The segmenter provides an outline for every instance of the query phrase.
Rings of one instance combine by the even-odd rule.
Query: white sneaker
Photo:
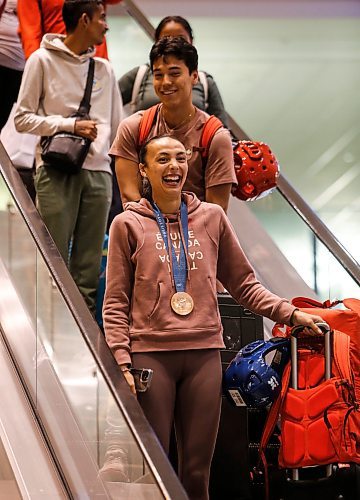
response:
[[[123,449],[117,448],[113,448],[106,451],[104,463],[102,467],[99,471],[99,476],[103,481],[108,482],[130,482],[130,479],[128,471],[129,470],[128,457],[127,453]]]

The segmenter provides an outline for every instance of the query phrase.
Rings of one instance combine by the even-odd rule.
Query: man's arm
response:
[[[206,189],[205,195],[205,199],[207,202],[216,204],[222,207],[226,214],[228,207],[229,199],[231,191],[232,184],[223,184],[221,185],[213,186]]]
[[[37,52],[30,57],[25,66],[24,72],[19,92],[16,111],[14,119],[16,129],[20,132],[25,132],[43,136],[50,136],[60,131],[74,132],[75,128],[75,117],[69,117],[66,118],[60,115],[55,115],[43,116],[38,114],[40,105],[40,101],[43,90],[43,68]],[[94,122],[90,121],[79,121],[76,126],[80,128],[84,137],[93,135]]]
[[[139,186],[140,181],[138,164],[136,162],[122,158],[123,157],[117,157],[115,163],[115,168],[118,185],[120,190],[121,198],[123,204],[127,202],[139,200],[141,198]]]
[[[214,136],[211,142],[205,172],[205,184],[206,188],[205,195],[205,201],[220,205],[226,213],[228,206],[232,184],[237,184],[234,168],[233,152],[230,135],[227,129],[221,128]]]

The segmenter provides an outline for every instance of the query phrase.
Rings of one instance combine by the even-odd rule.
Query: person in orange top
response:
[[[19,31],[26,59],[36,50],[40,47],[40,43],[44,34],[49,33],[65,34],[65,27],[62,16],[62,9],[64,0],[18,0],[18,7],[17,5],[19,24]],[[106,40],[104,39],[102,43],[96,47],[96,56],[108,59]],[[105,0],[103,4],[119,4],[121,0]]]

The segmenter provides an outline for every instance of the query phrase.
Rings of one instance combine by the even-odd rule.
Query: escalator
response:
[[[24,188],[0,143],[0,284],[1,295],[0,308],[0,364],[2,372],[2,404],[0,408],[0,498],[74,498],[185,499],[186,495],[135,399],[131,395],[103,338]],[[302,295],[316,297],[316,293],[283,254],[246,204],[232,198],[228,214],[241,243],[262,282],[277,294],[287,297]],[[360,283],[360,269],[357,263],[282,176],[277,194],[287,211],[291,211],[295,221],[292,230],[309,234],[316,250],[326,252],[330,262],[338,268],[346,288],[357,290]],[[116,422],[121,447],[127,450],[124,481],[108,483],[102,479],[101,472],[107,447],[107,430],[109,426],[109,407]],[[151,37],[153,33],[153,27],[130,0],[123,5]],[[240,139],[247,136],[232,122],[231,129]],[[270,333],[271,323],[265,322],[265,332]]]
[[[94,321],[11,162],[0,144],[0,228],[2,237],[0,243],[0,363],[2,375],[2,403],[0,411],[0,458],[4,477],[0,477],[0,498],[118,498],[157,499],[164,498],[185,499],[186,495],[135,398],[131,395],[101,332]],[[108,446],[109,428],[116,431],[118,446],[127,452],[124,461],[124,476],[121,482],[107,482],[100,473]],[[9,492],[1,496],[3,490]]]

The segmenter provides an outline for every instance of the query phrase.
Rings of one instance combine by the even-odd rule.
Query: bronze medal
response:
[[[185,316],[191,313],[194,307],[194,303],[192,298],[188,293],[184,292],[176,292],[171,298],[171,306],[174,312],[177,314]]]

